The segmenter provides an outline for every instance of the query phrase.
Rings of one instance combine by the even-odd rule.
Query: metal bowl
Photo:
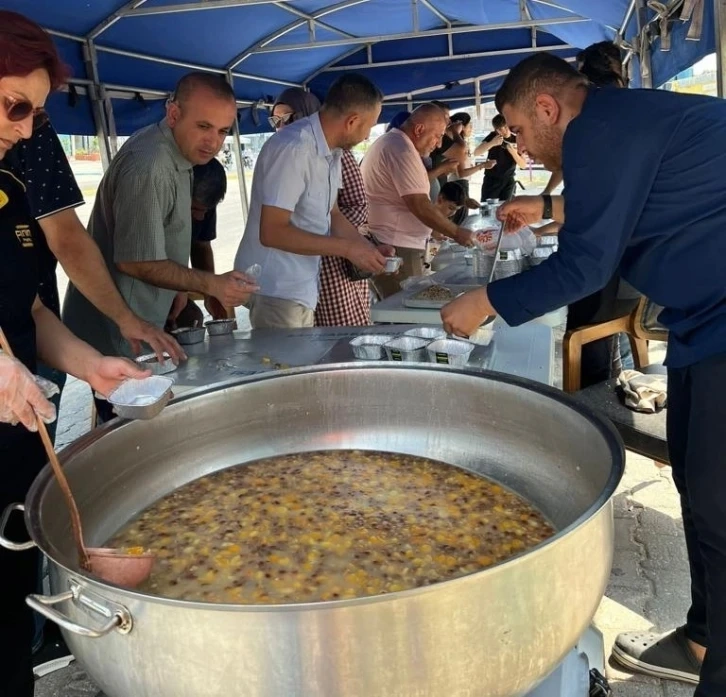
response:
[[[156,355],[157,354],[148,354],[137,357],[134,361],[143,369],[147,369],[151,370],[153,375],[162,375],[173,372],[177,369],[177,365],[172,361],[170,355],[164,351],[163,355],[164,359],[164,364],[160,363]]]
[[[250,697],[450,697],[471,694],[501,697],[527,694],[574,647],[595,614],[609,578],[614,540],[611,498],[625,468],[622,444],[610,423],[556,389],[497,373],[474,373],[428,364],[402,365],[385,362],[321,366],[272,373],[191,392],[172,402],[154,422],[118,420],[86,435],[59,454],[79,505],[87,544],[101,547],[124,525],[157,500],[189,482],[222,469],[276,455],[334,449],[374,450],[433,458],[492,478],[535,504],[559,531],[553,538],[526,553],[469,576],[401,593],[321,603],[256,606],[188,602],[166,599],[108,584],[80,570],[61,490],[48,467],[37,477],[25,502],[25,519],[31,536],[50,561],[51,597],[40,608],[64,622],[63,634],[70,649],[104,693],[118,697],[228,697],[235,694]]]
[[[452,339],[440,339],[429,344],[426,349],[431,362],[434,363],[451,365],[457,367],[462,367],[466,365],[474,348],[473,344],[467,341]]]
[[[386,343],[384,347],[389,360],[399,362],[403,361],[408,362],[426,362],[426,347],[430,342],[429,340],[410,336],[402,336],[392,339]]]
[[[403,336],[410,336],[433,341],[439,339],[446,338],[447,334],[441,327],[417,327],[405,331]]]
[[[210,320],[205,323],[205,326],[210,336],[219,336],[232,334],[237,320],[230,318],[228,319]]]
[[[125,380],[108,396],[108,400],[117,414],[122,418],[138,420],[149,420],[159,415],[171,398],[173,382],[170,378],[156,375],[139,380],[135,379]]]
[[[356,337],[349,342],[355,358],[367,360],[380,360],[385,358],[386,356],[383,346],[392,339],[392,335],[378,335],[370,334]]]
[[[207,331],[205,327],[195,327],[191,328],[187,327],[188,328],[182,328],[176,329],[171,332],[180,345],[191,345],[203,342]]]

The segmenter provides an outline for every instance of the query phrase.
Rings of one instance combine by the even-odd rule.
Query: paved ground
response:
[[[616,550],[613,569],[607,592],[595,619],[596,624],[604,633],[608,652],[616,634],[625,630],[654,627],[665,630],[682,623],[688,606],[689,590],[688,570],[678,499],[668,468],[658,469],[652,461],[628,453],[626,473],[615,499]],[[87,431],[90,423],[90,393],[84,385],[72,380],[63,395],[58,432],[58,446],[62,447]],[[690,697],[694,690],[684,685],[629,675],[610,666],[609,673],[617,697]],[[220,211],[222,232],[215,248],[219,270],[230,269],[241,231],[238,188],[230,185],[230,191]],[[95,690],[80,676],[68,670],[65,681],[61,676],[43,678],[38,685],[35,697],[91,697]],[[662,348],[657,346],[651,359],[662,360]],[[246,311],[239,313],[239,322],[246,323]],[[79,211],[84,218],[90,211],[89,205]]]

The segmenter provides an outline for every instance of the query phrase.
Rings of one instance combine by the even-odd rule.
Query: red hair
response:
[[[0,78],[11,76],[25,76],[38,69],[45,69],[49,76],[52,91],[58,89],[68,78],[69,70],[60,57],[55,44],[50,35],[37,24],[19,13],[4,10],[0,10]]]

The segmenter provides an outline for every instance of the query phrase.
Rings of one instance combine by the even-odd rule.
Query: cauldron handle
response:
[[[113,609],[103,605],[83,592],[78,584],[71,582],[71,589],[55,596],[31,595],[26,597],[26,604],[46,618],[54,622],[67,631],[88,638],[100,638],[114,631],[124,634],[130,633],[133,625],[131,615],[125,607],[118,605]],[[54,608],[53,606],[68,601],[77,602],[86,609],[108,618],[107,622],[99,627],[90,627],[80,624]]]
[[[33,548],[36,546],[34,541],[30,541],[22,543],[13,542],[5,536],[5,530],[13,512],[18,511],[25,511],[25,506],[21,503],[13,503],[6,507],[0,520],[0,546],[11,551],[25,551]]]

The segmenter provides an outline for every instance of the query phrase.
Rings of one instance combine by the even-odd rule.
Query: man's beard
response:
[[[546,168],[551,171],[559,171],[562,167],[562,135],[556,126],[546,125],[541,122],[537,122],[534,129],[536,141],[535,151],[533,154],[534,159],[541,161]]]

